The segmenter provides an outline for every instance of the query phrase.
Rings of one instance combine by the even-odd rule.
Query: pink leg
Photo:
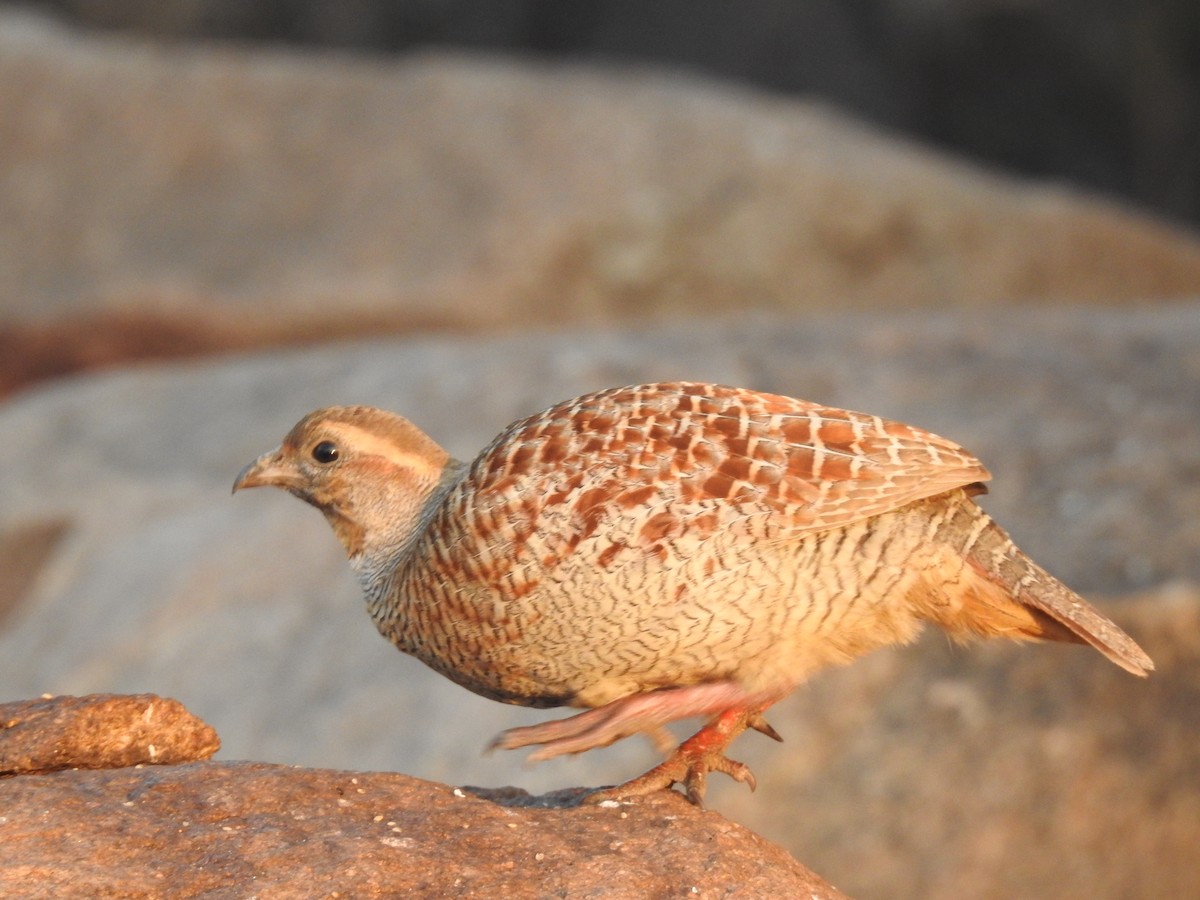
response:
[[[716,716],[707,725],[680,746],[665,763],[627,784],[592,795],[588,800],[641,795],[683,781],[691,801],[700,804],[708,770],[720,771],[754,787],[754,779],[748,768],[724,757],[724,748],[749,726],[779,741],[779,735],[763,720],[762,712],[782,695],[770,692],[748,692],[733,682],[718,682],[633,695],[565,719],[507,730],[495,739],[489,748],[513,749],[538,744],[543,746],[529,757],[537,761],[605,746],[638,732],[661,733],[662,726],[680,719],[701,715]]]

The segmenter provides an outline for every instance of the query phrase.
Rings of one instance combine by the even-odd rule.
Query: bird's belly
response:
[[[422,613],[400,634],[388,634],[399,646],[475,692],[508,702],[540,706],[597,706],[630,694],[661,688],[732,679],[752,690],[787,691],[824,666],[842,663],[882,645],[910,640],[921,625],[903,599],[921,570],[920,535],[886,527],[889,515],[787,541],[753,541],[734,534],[662,553],[589,551],[588,547],[549,568],[508,569],[499,579],[413,584],[409,592],[422,596],[408,606]]]

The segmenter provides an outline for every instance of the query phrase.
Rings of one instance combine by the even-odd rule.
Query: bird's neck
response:
[[[461,480],[468,466],[452,459],[447,462],[437,484],[421,504],[414,523],[408,527],[391,531],[370,529],[364,533],[359,552],[350,555],[349,559],[374,615],[374,607],[385,600],[393,591],[405,572],[421,553],[422,540],[429,526],[450,493]]]

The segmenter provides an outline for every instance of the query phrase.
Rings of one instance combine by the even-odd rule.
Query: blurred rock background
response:
[[[1160,672],[1140,683],[1076,647],[950,649],[938,635],[821,678],[772,715],[787,744],[744,738],[736,748],[761,777],[758,795],[716,782],[712,800],[854,896],[1186,897],[1199,891],[1200,672],[1200,304],[1197,17],[1185,3],[1117,5],[981,3],[744,4],[578,4],[109,2],[41,3],[62,21],[0,3],[0,391],[6,465],[0,468],[0,700],[51,692],[150,691],[176,696],[219,729],[225,757],[402,771],[453,783],[516,784],[536,789],[625,778],[655,758],[641,742],[533,768],[478,751],[497,730],[547,716],[478,700],[395,652],[374,634],[348,569],[321,518],[285,495],[226,496],[234,474],[308,409],[331,402],[371,402],[405,412],[461,457],[473,454],[509,420],[586,389],[647,379],[710,378],[905,418],[956,439],[979,454],[997,476],[987,506],[1037,560],[1101,603],[1145,644]]]
[[[787,93],[817,95],[857,115],[1008,169],[1069,180],[1134,199],[1142,206],[1193,224],[1200,219],[1200,84],[1195,63],[1200,54],[1200,12],[1192,0],[1145,0],[1136,4],[1069,0],[1033,4],[1022,0],[864,0],[858,2],[749,0],[734,4],[697,0],[664,0],[645,4],[614,0],[565,4],[550,0],[503,0],[482,6],[461,0],[352,0],[264,0],[252,4],[228,0],[38,0],[30,5],[60,12],[73,21],[182,41],[201,38],[347,48],[379,55],[433,46],[518,53],[543,59],[591,59],[624,65],[649,62]]]

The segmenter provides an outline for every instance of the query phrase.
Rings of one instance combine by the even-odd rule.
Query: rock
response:
[[[0,285],[7,364],[52,371],[130,355],[159,355],[418,328],[478,328],[706,317],[728,312],[999,304],[1035,300],[1128,301],[1200,294],[1200,239],[1114,206],[1058,187],[1007,179],[908,143],[816,105],[680,76],[426,54],[388,61],[341,56],[143,43],[116,37],[85,37],[6,11],[0,19]],[[36,354],[49,341],[55,355]]]
[[[65,772],[0,780],[0,895],[28,897],[32,877],[41,896],[70,897],[252,896],[276,898],[325,896],[486,897],[540,898],[553,896],[618,898],[726,896],[840,898],[844,896],[775,846],[714,813],[697,810],[677,794],[664,794],[632,806],[564,808],[564,801],[549,797],[540,805],[510,802],[511,792],[498,792],[498,800],[397,774],[344,772],[253,763],[207,762],[168,767]]]
[[[49,772],[69,768],[116,768],[147,764],[173,764],[210,758],[220,746],[215,730],[188,712],[178,701],[149,694],[133,696],[95,695],[84,697],[53,697],[0,704],[0,776]]]
[[[383,892],[390,896],[538,897],[551,896],[726,896],[732,891],[749,891],[752,896],[844,897],[776,846],[713,813],[697,810],[676,794],[663,794],[641,804],[577,807],[580,788],[534,798],[520,789],[457,789],[396,774],[343,772],[254,763],[195,763],[212,755],[220,745],[215,732],[176,701],[155,696],[94,695],[21,701],[0,705],[0,896],[30,896],[31,883],[45,896],[194,896],[210,890],[238,896],[303,897],[325,890],[344,897]]]
[[[19,533],[24,523],[64,522],[64,529],[12,605],[0,632],[0,682],[11,695],[155,690],[177,697],[219,729],[230,756],[347,769],[397,770],[451,784],[515,784],[538,793],[565,785],[610,785],[657,760],[649,745],[632,740],[581,757],[525,767],[519,754],[479,755],[484,743],[501,730],[556,715],[482,701],[397,653],[373,631],[350,571],[320,516],[282,493],[228,497],[234,475],[307,411],[327,403],[366,402],[405,412],[459,456],[476,453],[502,426],[553,401],[604,385],[680,377],[730,382],[893,416],[953,437],[980,455],[996,475],[985,505],[1035,559],[1105,606],[1160,663],[1149,681],[1134,680],[1084,648],[987,645],[952,651],[938,635],[821,676],[771,712],[785,745],[745,735],[732,752],[756,769],[759,792],[713,778],[710,804],[780,843],[852,894],[867,896],[1188,895],[1200,814],[1200,749],[1195,742],[1195,585],[1200,583],[1200,483],[1186,449],[1200,444],[1200,309],[1196,304],[1123,310],[1039,309],[703,320],[668,328],[636,327],[495,338],[388,341],[198,364],[148,367],[26,391],[0,408],[7,458],[0,470],[0,532]],[[1146,599],[1103,603],[1104,597],[1150,592]]]

